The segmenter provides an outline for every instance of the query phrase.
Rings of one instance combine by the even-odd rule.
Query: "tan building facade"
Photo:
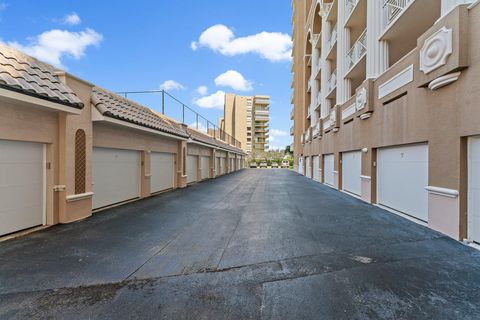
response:
[[[236,139],[239,140],[243,147],[243,150],[248,154],[253,154],[256,152],[262,152],[268,150],[269,124],[269,97],[260,95],[252,96],[241,96],[229,93],[225,95],[224,117],[220,119],[220,127],[223,127],[225,131]]]
[[[478,84],[480,69],[480,47],[479,43],[480,5],[475,1],[441,0],[369,1],[361,0],[306,1],[294,0],[293,5],[293,108],[291,116],[294,124],[290,132],[294,137],[295,170],[315,180],[392,211],[404,217],[432,228],[459,240],[466,240],[471,243],[480,243],[480,92]]]
[[[216,131],[211,136],[192,129],[154,112],[148,108],[50,66],[9,47],[0,44],[0,238],[27,229],[75,221],[89,217],[95,211],[126,202],[139,199],[239,170],[243,167],[244,152],[234,145],[241,146],[235,140],[225,144]]]

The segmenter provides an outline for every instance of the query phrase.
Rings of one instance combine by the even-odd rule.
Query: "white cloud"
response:
[[[29,44],[23,45],[15,41],[7,44],[41,60],[54,65],[58,67],[62,67],[62,59],[66,56],[72,57],[77,60],[83,57],[87,48],[93,45],[97,47],[104,37],[102,35],[91,29],[86,29],[80,32],[71,32],[63,30],[53,29],[54,30],[47,31],[31,39]]]
[[[203,96],[204,94],[205,96],[208,92],[208,87],[206,86],[199,86],[196,90],[197,93]]]
[[[242,91],[249,91],[253,89],[251,81],[246,80],[242,74],[234,70],[230,70],[220,75],[215,79],[215,83],[217,86],[230,87],[235,90]]]
[[[261,32],[256,34],[243,37],[236,37],[233,31],[225,25],[217,24],[207,29],[200,35],[199,40],[191,43],[191,47],[194,51],[201,47],[206,47],[227,56],[233,56],[250,53],[256,53],[261,57],[272,62],[285,61],[289,61],[291,57],[292,42],[289,34],[277,32]]]
[[[288,136],[288,132],[286,131],[281,130],[277,129],[271,129],[270,132],[270,137],[283,137]]]
[[[273,146],[270,145],[269,148],[270,151],[284,151],[285,149],[285,147]]]
[[[194,122],[190,124],[189,127],[197,130],[203,132],[207,132],[207,127],[200,122],[198,122],[198,129],[197,128],[197,123],[195,122]]]
[[[218,109],[223,110],[224,108],[225,94],[226,93],[220,90],[218,91],[208,96],[207,96],[194,100],[194,103],[200,107],[210,109]]]
[[[66,15],[64,19],[63,18],[63,23],[69,25],[74,26],[72,25],[77,25],[81,23],[81,20],[79,16],[74,12],[73,13]]]
[[[183,90],[184,88],[185,87],[181,84],[173,80],[167,80],[161,84],[160,87],[161,90],[167,90],[165,91],[176,90]]]

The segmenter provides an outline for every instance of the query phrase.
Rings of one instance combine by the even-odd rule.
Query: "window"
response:
[[[75,138],[75,194],[81,194],[86,192],[86,135],[84,130],[80,129],[76,131]]]

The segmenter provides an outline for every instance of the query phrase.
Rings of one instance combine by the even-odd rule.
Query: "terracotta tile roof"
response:
[[[94,87],[92,93],[91,102],[103,116],[114,118],[142,126],[153,129],[187,138],[188,138],[188,135],[184,129],[178,124],[161,117],[153,111],[148,108],[114,93],[98,87]]]
[[[57,70],[52,66],[27,55],[13,48],[0,44],[0,87],[50,101],[70,106],[81,109],[83,105],[82,101],[75,95],[72,90],[59,80],[55,73]]]
[[[236,147],[230,145],[218,139],[215,139],[209,135],[191,128],[187,128],[187,131],[190,136],[191,139],[214,146],[230,151],[244,154],[244,151]]]

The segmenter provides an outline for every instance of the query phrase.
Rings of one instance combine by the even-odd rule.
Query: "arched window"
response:
[[[76,131],[75,138],[75,194],[81,194],[86,192],[86,135],[84,130],[80,129]]]

